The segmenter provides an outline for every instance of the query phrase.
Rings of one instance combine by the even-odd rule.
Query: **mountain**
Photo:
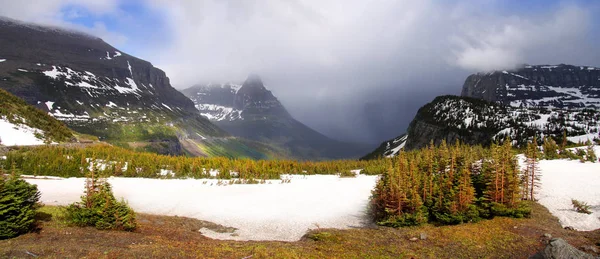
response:
[[[494,71],[486,73],[479,73],[469,76],[466,80],[462,89],[462,96],[477,98],[512,106],[513,107],[538,107],[568,109],[578,109],[585,108],[600,109],[600,68],[559,64],[561,65],[527,65],[515,70],[507,71]]]
[[[250,75],[243,84],[232,83],[197,85],[181,91],[192,100],[201,114],[212,121],[217,125],[233,135],[270,144],[284,149],[294,157],[302,159],[328,159],[356,157],[366,150],[364,145],[343,142],[331,139],[301,123],[293,118],[277,98],[264,85],[261,79],[256,75]]]
[[[205,156],[221,155],[266,158],[263,152],[268,152],[262,144],[235,138],[198,114],[193,102],[172,87],[165,73],[148,62],[122,52],[96,37],[73,31],[24,23],[0,17],[0,87],[53,116],[78,132],[94,135],[105,141],[132,148],[166,154],[186,154]]]
[[[465,143],[487,145],[494,141],[510,136],[515,146],[521,146],[536,136],[540,139],[544,136],[550,136],[560,141],[565,132],[569,141],[577,143],[600,138],[600,69],[594,67],[565,65],[550,66],[548,65],[528,66],[509,71],[496,71],[471,75],[466,80],[462,90],[462,96],[440,96],[422,107],[409,125],[404,142],[398,140],[397,144],[408,150],[422,148],[432,141],[437,144],[444,140],[450,143],[459,140]],[[371,158],[392,152],[393,147],[390,145],[375,151],[364,158]]]

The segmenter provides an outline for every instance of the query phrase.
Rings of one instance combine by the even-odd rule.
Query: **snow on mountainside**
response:
[[[231,122],[242,120],[285,119],[292,119],[284,107],[272,93],[272,92],[265,88],[260,78],[255,75],[250,75],[242,85],[233,83],[217,84],[197,85],[181,91],[192,100],[202,115],[213,121],[220,122],[220,121]]]
[[[233,104],[235,96],[242,85],[230,83],[220,84],[213,84],[212,83],[205,85],[197,85],[182,91],[187,96],[194,102],[195,106],[200,112],[205,117],[212,121],[234,121],[243,119],[241,115],[242,110],[236,109]]]
[[[4,118],[0,118],[0,145],[8,146],[19,145],[41,145],[45,144],[43,138],[43,133],[41,130],[33,128],[23,124],[16,124],[12,123]]]
[[[148,62],[122,52],[98,38],[81,33],[0,18],[0,56],[4,61],[0,63],[0,88],[20,97],[28,103],[58,119],[77,132],[96,136],[102,140],[136,149],[164,154],[180,155],[245,157],[263,159],[277,153],[259,143],[233,137],[199,114],[192,101],[171,86],[165,73]]]
[[[600,68],[568,65],[561,64],[553,66],[545,65],[532,66],[528,65],[518,69],[509,71],[496,71],[471,75],[466,80],[462,90],[462,95],[497,102],[516,107],[538,107],[567,109],[588,108],[600,108]]]

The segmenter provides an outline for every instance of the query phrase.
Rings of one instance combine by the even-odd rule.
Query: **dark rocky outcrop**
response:
[[[595,259],[596,257],[585,253],[568,244],[564,239],[556,238],[549,241],[548,245],[541,251],[530,258],[533,259]]]

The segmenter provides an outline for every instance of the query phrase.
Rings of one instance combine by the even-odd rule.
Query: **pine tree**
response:
[[[3,175],[0,175],[0,239],[4,239],[11,238],[30,231],[34,227],[36,210],[38,205],[40,194],[35,185],[30,184],[14,175],[10,176],[6,179]]]
[[[526,156],[526,164],[524,184],[525,195],[524,200],[535,200],[535,189],[539,186],[539,182],[541,175],[541,173],[538,167],[539,155],[539,151],[536,144],[536,137],[532,145],[528,143],[527,147]]]

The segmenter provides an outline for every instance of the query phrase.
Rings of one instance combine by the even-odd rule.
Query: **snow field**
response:
[[[218,179],[178,179],[168,180],[137,178],[109,178],[116,197],[125,199],[135,211],[143,213],[184,216],[212,222],[225,226],[237,228],[234,233],[218,233],[202,228],[201,233],[208,237],[219,239],[242,240],[268,240],[297,241],[310,229],[323,228],[337,228],[341,229],[364,226],[368,221],[366,213],[371,192],[377,180],[376,176],[359,175],[355,178],[341,178],[335,175],[318,175],[308,176],[290,175],[291,182],[282,184],[280,180],[269,180],[267,184],[245,184],[217,186]],[[85,178],[70,178],[61,180],[49,179],[26,179],[29,183],[37,184],[42,195],[41,202],[50,205],[66,205],[80,200],[84,187]]]
[[[592,163],[590,162],[582,163],[577,160],[541,160],[538,167],[541,171],[541,187],[537,196],[538,202],[547,208],[553,215],[557,217],[563,227],[569,226],[580,231],[590,231],[600,228],[600,162]],[[592,214],[586,214],[575,212],[570,199],[574,199],[588,203],[591,207]],[[600,155],[600,147],[596,145],[595,150],[597,155]]]

